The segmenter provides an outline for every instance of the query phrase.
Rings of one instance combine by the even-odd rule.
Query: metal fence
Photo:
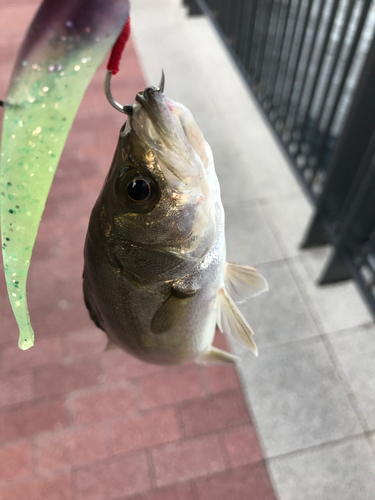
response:
[[[335,252],[321,278],[321,284],[354,277],[375,312],[375,3],[370,0],[184,0],[192,15],[202,11],[212,20],[249,85],[311,199],[316,206],[316,212],[304,242],[304,247],[326,243],[335,245]]]

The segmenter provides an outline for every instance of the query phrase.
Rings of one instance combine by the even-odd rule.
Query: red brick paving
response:
[[[234,469],[213,477],[201,479],[197,481],[196,486],[199,500],[274,500],[275,498],[273,490],[268,477],[267,471],[263,463],[259,463],[258,465],[239,468]]]
[[[117,454],[121,453],[126,453],[133,450],[145,448],[150,448],[156,445],[177,440],[182,437],[179,430],[175,409],[170,408],[159,410],[155,410],[129,418],[113,422],[110,427],[111,442],[113,452]]]
[[[223,436],[225,448],[229,457],[231,466],[235,468],[246,464],[260,462],[262,458],[262,452],[258,443],[254,427],[249,422],[246,425],[225,429]]]
[[[138,404],[136,387],[130,382],[125,382],[121,386],[105,387],[99,387],[94,390],[90,389],[83,392],[77,391],[73,392],[68,400],[68,405],[70,406],[72,418],[75,424],[82,425],[93,423],[118,417],[127,418],[138,413]]]
[[[132,497],[132,500],[195,500],[195,495],[193,495],[191,485],[187,484],[180,485],[164,488],[159,489],[158,491],[154,491]],[[124,498],[120,500],[125,500]]]
[[[27,442],[15,443],[6,445],[0,449],[0,462],[1,466],[0,471],[0,481],[4,481],[28,476],[32,475],[31,451],[32,453],[31,444]]]
[[[8,408],[4,408],[0,413],[0,442],[11,441],[20,438],[36,435],[45,431],[57,430],[64,428],[68,425],[68,414],[65,399],[56,400],[50,399],[41,400],[37,400],[21,405],[12,405]]]
[[[106,342],[105,335],[90,322],[83,303],[81,278],[83,263],[82,251],[89,215],[110,164],[123,118],[107,104],[103,91],[104,65],[90,86],[66,145],[45,211],[35,247],[28,282],[30,312],[36,334],[36,346],[25,353],[17,348],[18,333],[5,292],[2,269],[0,279],[0,500],[274,500],[274,495],[263,460],[256,434],[246,407],[236,371],[233,367],[188,365],[179,367],[163,367],[145,364],[120,351],[103,352]],[[4,95],[16,53],[23,35],[37,4],[36,0],[15,0],[0,7],[0,97]],[[137,91],[144,87],[144,81],[131,40],[123,56],[122,71],[114,80],[114,94],[119,101],[131,102]],[[225,348],[225,339],[219,335],[216,344]]]
[[[121,496],[130,495],[148,490],[151,486],[148,456],[145,451],[138,451],[121,457],[115,456],[106,461],[93,463],[77,469],[73,471],[73,475],[77,496],[77,500],[103,500],[116,499]]]
[[[235,390],[227,391],[204,398],[198,398],[181,405],[180,410],[180,417],[183,424],[184,434],[187,437],[194,436],[216,430],[241,424],[248,422],[248,412],[241,389]]]
[[[168,369],[157,373],[150,377],[140,379],[141,406],[144,410],[164,405],[180,402],[186,400],[204,396],[207,392],[204,386],[202,376],[202,371],[198,365],[192,364],[181,366],[173,366]]]
[[[213,434],[201,436],[198,438],[183,440],[160,447],[155,448],[152,452],[152,456],[155,468],[156,484],[160,486],[171,484],[225,470],[225,458],[222,450],[219,436]]]

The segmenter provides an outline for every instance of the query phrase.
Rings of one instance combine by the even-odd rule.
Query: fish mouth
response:
[[[163,123],[162,117],[163,111],[165,107],[164,95],[161,88],[158,89],[152,86],[145,89],[145,90],[138,93],[137,94],[135,99],[137,103],[141,105],[144,110],[154,126],[161,134],[166,135],[168,134],[168,130]]]

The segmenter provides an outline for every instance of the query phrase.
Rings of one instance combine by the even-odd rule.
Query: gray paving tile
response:
[[[330,251],[329,249],[319,249],[305,252],[290,264],[294,271],[300,284],[305,290],[321,322],[323,330],[327,333],[329,333],[350,328],[371,322],[372,318],[368,309],[357,289],[355,284],[351,281],[321,286],[316,284]]]
[[[356,331],[345,332],[329,335],[329,340],[339,361],[341,367],[346,376],[348,382],[354,395],[360,410],[364,416],[370,429],[375,430],[375,327],[368,329],[359,329]]]
[[[288,267],[284,262],[270,265],[265,264],[258,266],[259,271],[266,277],[269,285],[269,291],[253,298],[238,306],[256,333],[256,342],[259,348],[317,336],[319,333],[303,300]]]
[[[301,195],[293,199],[285,200],[263,205],[263,211],[270,223],[270,226],[278,240],[284,257],[289,257],[301,254],[300,245],[313,211],[311,205],[301,191]]]
[[[253,266],[262,263],[277,260],[281,258],[281,254],[273,236],[265,221],[261,208],[254,206],[247,208],[245,204],[238,203],[230,206],[226,205],[226,231],[227,253],[227,260],[229,261]]]
[[[303,257],[301,261],[309,278],[310,281],[315,283],[320,276],[332,253],[332,246],[327,245],[319,247],[310,249],[306,249],[303,253]]]
[[[291,456],[270,460],[269,467],[280,500],[373,500],[375,493],[375,465],[374,456],[366,438],[357,438],[343,442],[304,452]]]
[[[360,433],[362,429],[359,422],[320,338],[311,341],[297,342],[261,351],[258,360],[250,353],[243,354],[239,369],[246,384],[245,391],[257,423],[258,430],[267,457],[272,457]]]
[[[297,181],[294,176],[286,159],[275,140],[268,126],[258,111],[253,113],[228,113],[225,119],[225,124],[226,130],[235,131],[232,137],[232,142],[237,154],[242,155],[243,159],[248,162],[249,168],[253,177],[254,183],[253,189],[257,192],[257,197],[278,197],[283,194],[300,194],[301,190]]]
[[[214,144],[210,144],[213,150],[215,166],[221,189],[221,196],[224,206],[229,206],[240,201],[255,200],[256,194],[253,188],[253,179],[250,170],[246,164],[242,159],[237,157],[233,149],[225,151],[220,145],[217,149]]]
[[[196,64],[205,80],[218,112],[226,115],[229,113],[243,113],[249,116],[254,115],[258,116],[256,108],[256,104],[250,92],[234,62],[228,58],[227,52],[220,39],[211,41],[207,40],[203,40],[206,50],[201,51],[202,43],[197,44],[197,39],[190,39],[193,33],[189,33],[190,38],[187,38],[188,43],[194,52]]]
[[[369,441],[371,446],[374,453],[375,455],[375,433],[373,434],[371,434],[368,438]]]
[[[258,145],[256,150],[254,150],[254,157],[250,163],[253,180],[253,188],[259,198],[266,197],[272,197],[276,200],[280,197],[287,195],[291,197],[295,197],[295,195],[300,193],[300,188],[289,167],[279,151],[275,149],[275,145],[271,148],[266,142],[261,145]],[[246,148],[245,143],[242,148]],[[268,149],[268,154],[266,153]]]

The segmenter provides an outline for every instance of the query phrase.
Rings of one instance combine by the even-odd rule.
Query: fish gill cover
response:
[[[44,0],[30,27],[20,50],[5,101],[5,108],[0,164],[1,233],[4,267],[9,298],[20,330],[19,347],[23,350],[34,345],[34,334],[30,321],[26,297],[26,282],[32,251],[46,201],[63,148],[77,111],[86,89],[97,69],[121,32],[128,18],[129,0]]]

